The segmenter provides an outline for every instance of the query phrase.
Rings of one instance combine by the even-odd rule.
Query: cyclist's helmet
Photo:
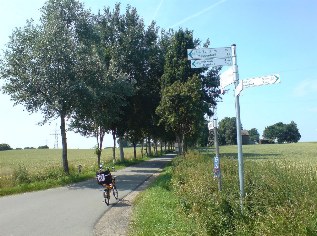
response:
[[[99,168],[102,169],[103,167],[102,163],[101,165],[100,163]]]

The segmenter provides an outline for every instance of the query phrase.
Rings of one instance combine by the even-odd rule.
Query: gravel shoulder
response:
[[[166,163],[158,167],[157,171],[151,175],[146,179],[141,181],[137,187],[128,194],[122,198],[120,198],[120,190],[119,193],[119,201],[115,203],[110,205],[108,210],[101,217],[96,224],[94,228],[94,234],[97,236],[102,236],[111,235],[120,236],[127,235],[131,218],[133,208],[133,204],[134,200],[138,194],[147,188],[156,178],[160,173],[164,167]],[[150,161],[146,161],[148,162],[141,164],[144,166],[137,171],[142,172],[142,168],[146,166],[152,166]],[[169,155],[161,158],[168,158],[171,160],[175,155]]]

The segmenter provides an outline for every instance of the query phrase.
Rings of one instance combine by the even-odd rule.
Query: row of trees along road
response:
[[[282,143],[295,143],[299,141],[301,137],[297,125],[293,120],[290,124],[286,124],[279,122],[273,125],[265,127],[263,134],[263,138],[269,140],[271,144],[275,142]],[[236,145],[237,143],[236,117],[226,117],[219,122],[218,135],[218,141],[220,145]],[[260,136],[256,128],[252,128],[251,130],[248,130],[249,138],[250,142],[259,142],[259,138]]]
[[[15,103],[24,105],[28,112],[41,112],[43,116],[43,124],[59,116],[62,141],[62,160],[64,171],[68,172],[66,127],[87,136],[97,137],[97,152],[99,165],[104,135],[112,132],[115,152],[116,138],[129,140],[135,146],[146,138],[157,143],[177,142],[187,145],[195,144],[200,132],[207,127],[204,114],[212,115],[209,108],[219,96],[217,92],[219,67],[208,71],[201,69],[191,69],[186,50],[200,45],[201,41],[193,38],[193,31],[180,29],[176,31],[160,29],[153,21],[147,28],[135,8],[128,6],[123,14],[120,10],[120,3],[112,10],[106,7],[96,15],[85,9],[78,0],[48,0],[41,10],[42,15],[38,24],[29,19],[23,28],[18,28],[13,31],[0,65],[0,77],[6,81],[3,89]],[[201,46],[208,47],[209,40]],[[123,151],[120,158],[124,158]]]

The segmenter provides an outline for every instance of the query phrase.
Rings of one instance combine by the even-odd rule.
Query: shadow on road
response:
[[[130,191],[134,190],[141,184],[154,174],[159,172],[170,162],[172,158],[176,156],[175,154],[170,154],[160,157],[151,159],[123,169],[118,171],[112,172],[112,175],[116,176],[116,185],[119,191],[127,190]],[[67,188],[71,190],[86,189],[86,188],[93,189],[102,189],[102,186],[98,185],[97,181],[95,179],[91,179],[86,181],[69,185]]]

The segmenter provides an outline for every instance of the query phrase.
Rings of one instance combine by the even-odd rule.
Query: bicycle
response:
[[[113,194],[113,196],[116,198],[114,199],[118,199],[118,191],[116,187],[116,176],[112,176],[110,170],[109,172],[109,167],[106,167],[104,170],[102,163],[99,167],[99,171],[96,172],[96,179],[98,184],[103,186],[104,188],[103,194],[105,201],[106,204],[109,205],[110,195],[111,190]],[[116,168],[112,167],[112,171],[115,171],[115,169]]]
[[[110,194],[112,190],[113,195],[116,200],[118,199],[118,191],[116,186],[115,181],[116,176],[112,176],[112,183],[108,184],[102,184],[104,188],[104,190],[103,195],[105,200],[104,200],[107,206],[110,204]]]

